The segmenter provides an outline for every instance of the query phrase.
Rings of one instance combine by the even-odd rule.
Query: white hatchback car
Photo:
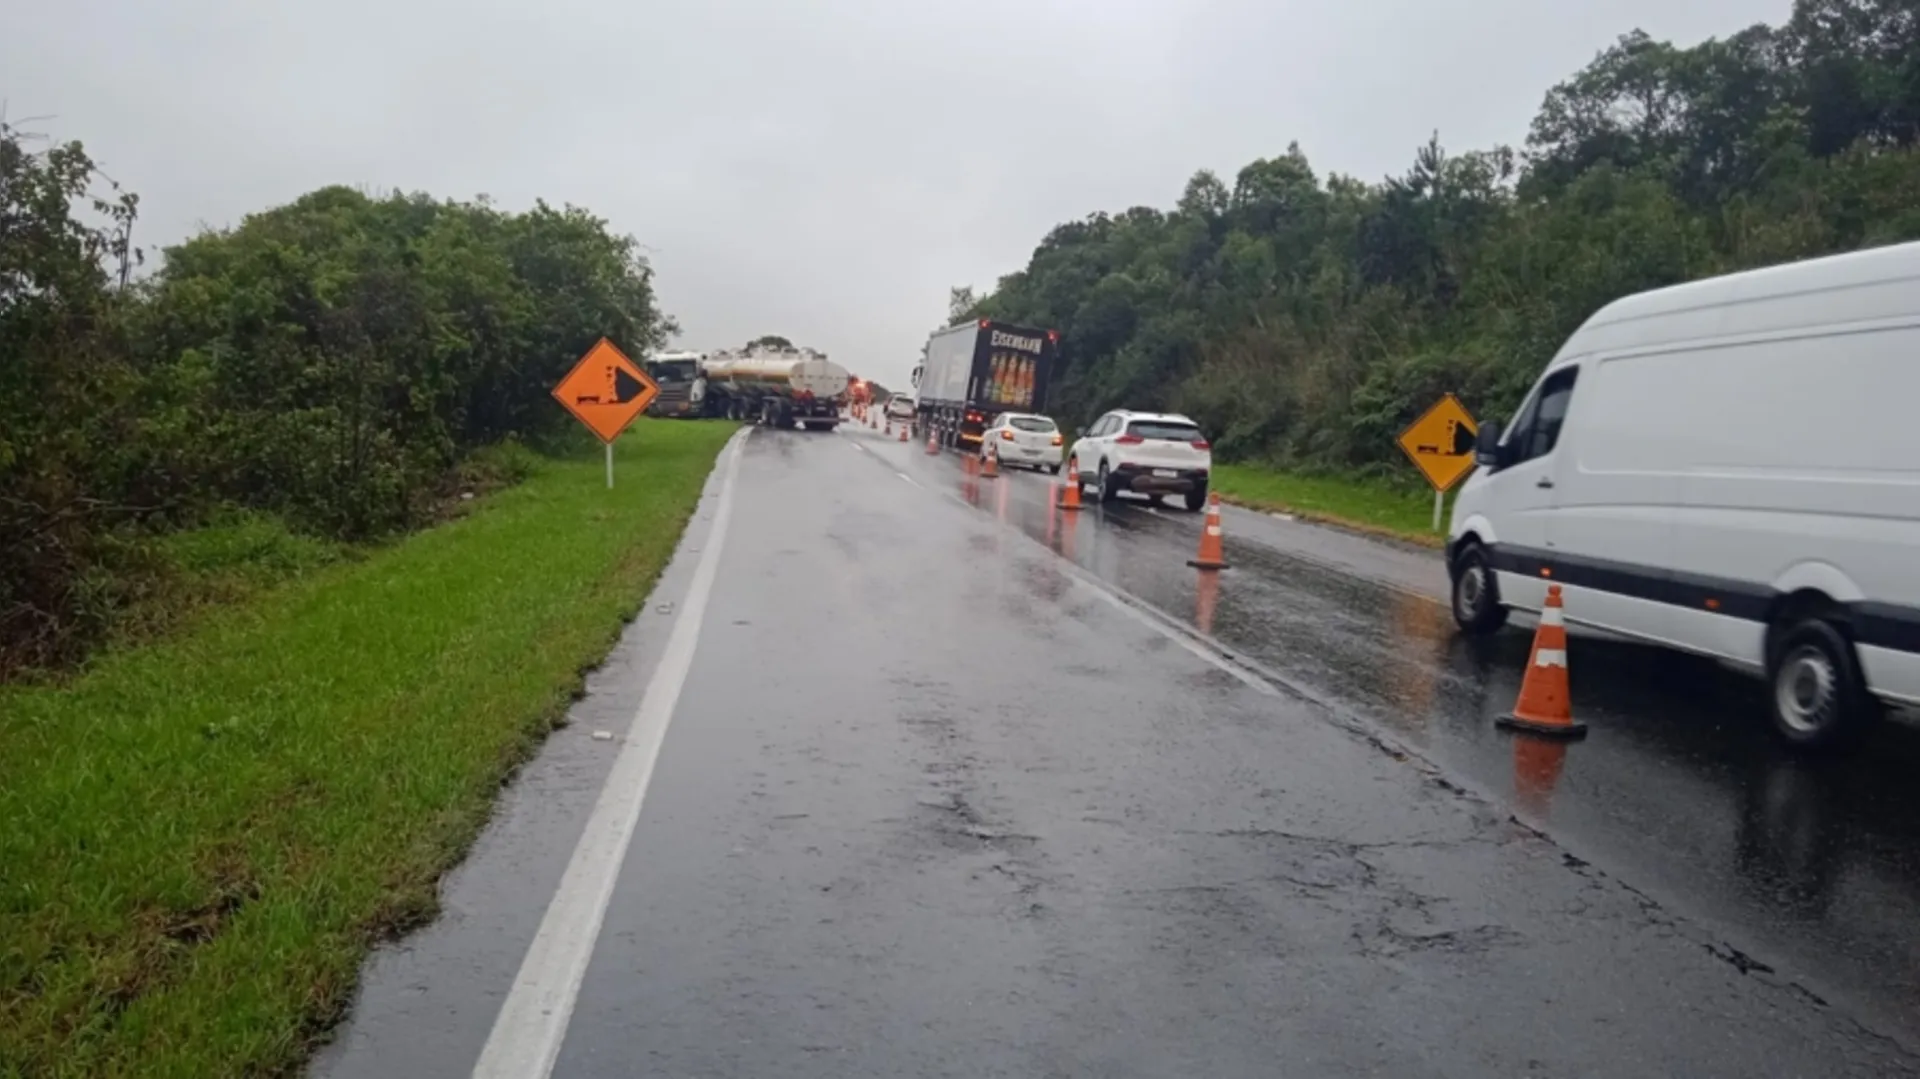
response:
[[[890,397],[885,407],[885,416],[890,420],[911,420],[915,417],[916,407],[914,397],[904,394],[895,394]]]
[[[1187,510],[1197,512],[1206,504],[1211,466],[1210,444],[1193,421],[1183,415],[1116,410],[1102,415],[1070,449],[1066,466],[1073,481],[1082,486],[1093,482],[1102,501],[1113,501],[1122,490],[1148,494],[1157,502],[1164,494],[1182,494]]]
[[[1045,468],[1057,474],[1062,466],[1064,437],[1054,421],[1044,415],[1008,412],[996,415],[983,432],[979,452],[983,460],[989,452],[996,453],[1002,466],[1020,465],[1036,469]]]

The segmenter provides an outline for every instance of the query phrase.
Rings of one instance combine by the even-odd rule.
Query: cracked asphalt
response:
[[[1230,570],[1212,578],[1185,568],[1199,521],[1137,504],[1060,513],[1038,475],[990,479],[855,426],[835,435],[758,431],[747,441],[704,628],[553,1069],[556,1076],[1259,1075],[1840,1076],[1920,1073],[1911,1026],[1913,880],[1898,844],[1913,820],[1893,782],[1911,737],[1895,732],[1875,768],[1843,762],[1846,793],[1833,773],[1776,760],[1718,701],[1739,691],[1694,671],[1641,678],[1651,659],[1603,642],[1575,642],[1575,701],[1594,734],[1572,748],[1499,735],[1489,722],[1517,690],[1524,630],[1478,647],[1447,632],[1437,558],[1245,512],[1227,518]],[[494,825],[446,888],[443,918],[370,962],[357,1009],[313,1069],[322,1076],[455,1076],[471,1072],[661,651],[712,523],[713,487],[681,553],[562,731],[506,794]],[[1884,811],[1836,847],[1867,806]]]

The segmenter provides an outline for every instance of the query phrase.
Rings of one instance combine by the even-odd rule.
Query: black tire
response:
[[[1206,484],[1200,484],[1185,494],[1184,504],[1187,511],[1191,513],[1200,512],[1206,505],[1208,498],[1208,490]]]
[[[1057,464],[1055,465],[1047,466],[1051,474],[1056,475],[1061,474],[1062,466]]]
[[[1103,502],[1113,502],[1117,500],[1119,492],[1118,487],[1110,473],[1107,464],[1103,461],[1098,468],[1097,481],[1099,498]]]
[[[1500,602],[1496,578],[1488,563],[1484,549],[1477,543],[1470,542],[1461,549],[1449,567],[1452,584],[1450,606],[1454,619],[1461,630],[1471,635],[1487,635],[1495,632],[1505,625],[1509,616],[1509,609]]]
[[[1879,710],[1866,690],[1852,644],[1835,625],[1816,616],[1781,628],[1767,658],[1767,700],[1774,727],[1787,743],[1804,750],[1830,748],[1849,740],[1865,727]]]

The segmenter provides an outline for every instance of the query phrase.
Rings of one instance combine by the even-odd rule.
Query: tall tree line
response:
[[[650,268],[635,243],[583,209],[540,204],[517,214],[492,205],[329,187],[166,249],[154,272],[138,275],[132,237],[138,200],[105,179],[79,143],[48,143],[0,123],[0,673],[70,662],[99,641],[120,609],[160,571],[147,540],[231,505],[280,516],[296,530],[353,541],[406,529],[427,521],[457,465],[473,450],[505,439],[549,436],[567,422],[547,388],[603,333],[630,351],[656,347],[674,327],[657,307]]]
[[[954,289],[950,318],[987,316],[1063,330],[1064,367],[1054,400],[1065,419],[1083,422],[1112,406],[1179,408],[1204,423],[1222,456],[1314,468],[1385,470],[1398,464],[1391,437],[1440,393],[1453,390],[1482,415],[1508,413],[1561,342],[1585,318],[1619,295],[1715,274],[1920,236],[1920,0],[1799,0],[1784,26],[1757,25],[1687,49],[1629,32],[1546,96],[1524,145],[1451,154],[1437,137],[1418,149],[1406,173],[1377,183],[1317,173],[1300,147],[1246,164],[1229,183],[1208,170],[1193,175],[1175,206],[1095,213],[1052,229],[1022,269],[982,297]]]

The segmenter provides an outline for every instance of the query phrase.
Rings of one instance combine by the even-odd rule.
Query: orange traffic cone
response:
[[[1210,496],[1205,523],[1196,557],[1188,561],[1188,565],[1199,569],[1216,570],[1229,568],[1224,558],[1221,521],[1218,494],[1213,492]]]
[[[987,478],[997,478],[1000,474],[998,462],[997,448],[990,445],[982,469],[982,475]]]
[[[1080,495],[1080,484],[1077,472],[1068,470],[1065,482],[1058,505],[1062,510],[1082,510]]]
[[[908,441],[908,429],[904,422],[899,431],[898,441],[904,443]]]
[[[929,455],[937,455],[940,451],[936,434],[930,429],[925,449],[925,453]]]
[[[1498,719],[1497,725],[1537,734],[1569,738],[1585,736],[1586,726],[1571,717],[1567,659],[1567,641],[1561,597],[1561,585],[1551,584],[1548,590],[1520,692],[1513,712]]]
[[[891,422],[889,418],[884,429],[884,433],[890,435],[892,434]]]

